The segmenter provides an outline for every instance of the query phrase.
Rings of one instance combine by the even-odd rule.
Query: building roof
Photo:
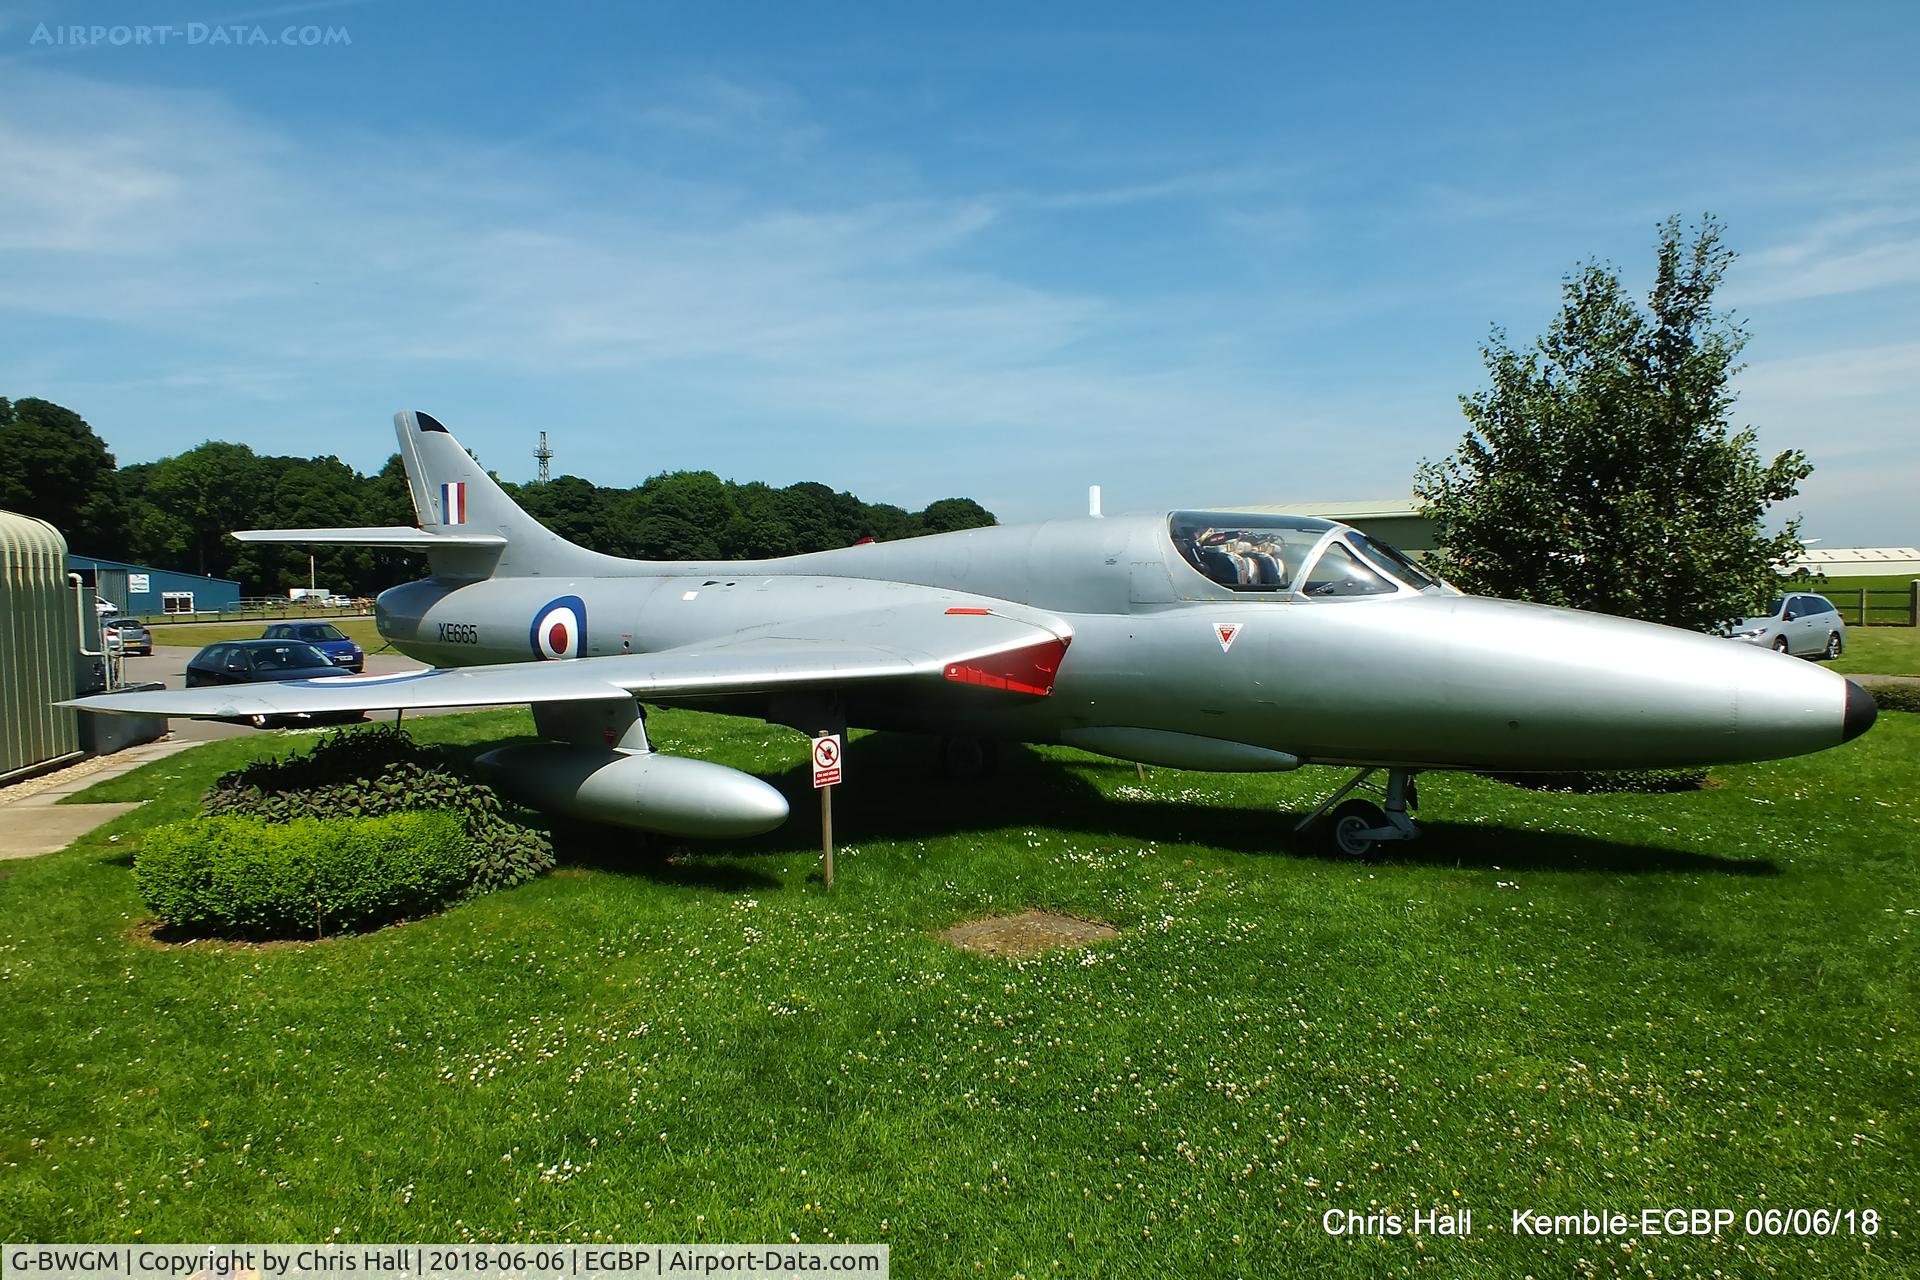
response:
[[[1912,575],[1920,578],[1920,548],[1908,547],[1885,548],[1811,548],[1790,562],[1789,571],[1801,573],[1816,573],[1838,578],[1886,575]]]
[[[1795,559],[1795,565],[1878,565],[1890,562],[1920,562],[1920,547],[1881,547],[1877,548],[1811,548]]]
[[[66,557],[70,565],[80,565],[95,569],[104,568],[125,570],[153,575],[168,575],[174,577],[239,586],[237,581],[184,571],[160,568],[155,566],[125,562],[101,557],[86,555],[69,551]]]

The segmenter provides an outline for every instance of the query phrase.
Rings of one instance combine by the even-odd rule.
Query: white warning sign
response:
[[[839,784],[842,779],[842,744],[840,735],[830,734],[814,738],[812,753],[813,785],[817,789]]]
[[[1218,622],[1213,624],[1215,633],[1223,651],[1228,652],[1242,629],[1242,624]]]

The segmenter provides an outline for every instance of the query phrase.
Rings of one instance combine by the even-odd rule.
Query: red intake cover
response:
[[[945,669],[945,678],[954,682],[1001,689],[1037,696],[1045,696],[1050,693],[1062,658],[1068,648],[1069,640],[1057,638],[963,663],[949,664]]]

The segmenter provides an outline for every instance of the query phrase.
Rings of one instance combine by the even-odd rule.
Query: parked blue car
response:
[[[365,655],[362,648],[332,625],[324,622],[275,623],[267,628],[262,639],[296,641],[311,645],[326,655],[330,661],[355,673],[361,673],[364,668]]]

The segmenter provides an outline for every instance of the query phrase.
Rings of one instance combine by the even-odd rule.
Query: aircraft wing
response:
[[[411,526],[387,526],[387,527],[238,530],[231,535],[238,541],[253,543],[326,544],[405,549],[427,549],[458,546],[505,546],[507,539],[499,534],[467,533],[435,533]]]
[[[887,681],[963,684],[1030,696],[1046,696],[1071,637],[1069,631],[987,612],[904,617],[885,611],[841,618],[800,628],[771,625],[715,640],[647,653],[246,684],[89,696],[60,704],[98,712],[198,718],[220,718],[579,701],[754,693]]]

